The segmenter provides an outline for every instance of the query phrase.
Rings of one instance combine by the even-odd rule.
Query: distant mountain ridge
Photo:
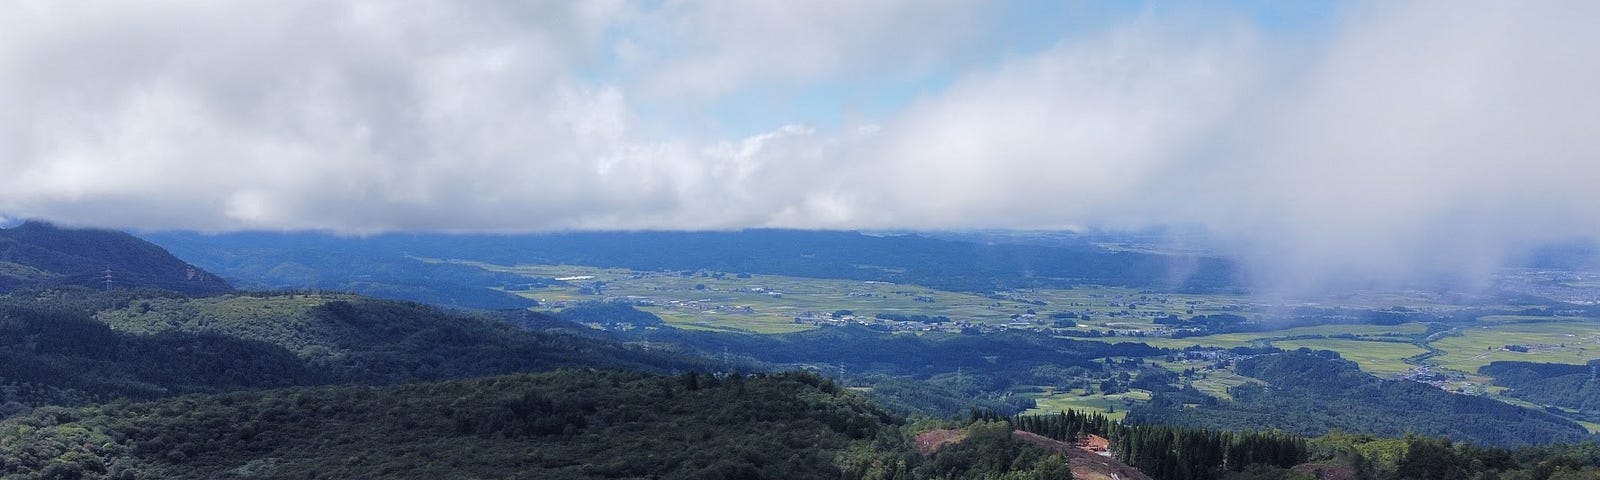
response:
[[[849,231],[754,230],[734,231],[576,232],[514,235],[390,234],[356,238],[311,232],[287,233],[244,232],[218,235],[178,232],[147,233],[143,237],[243,283],[260,283],[281,288],[292,281],[329,283],[349,282],[350,259],[371,259],[366,265],[395,265],[385,283],[417,283],[426,277],[429,286],[502,287],[518,280],[439,272],[440,266],[422,266],[416,258],[459,259],[501,264],[564,264],[651,270],[703,270],[908,283],[946,290],[983,293],[1019,288],[1070,288],[1075,285],[1112,285],[1184,291],[1235,290],[1246,284],[1238,265],[1218,257],[1111,251],[1092,246],[1077,247],[978,243],[913,235],[878,236]]]
[[[156,288],[192,295],[212,295],[234,291],[232,286],[216,275],[181,260],[161,247],[126,233],[108,230],[61,228],[45,222],[31,221],[12,228],[0,229],[0,291],[33,286],[71,285],[98,288]]]

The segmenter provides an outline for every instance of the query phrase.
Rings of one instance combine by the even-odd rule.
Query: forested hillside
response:
[[[1495,383],[1509,388],[1508,395],[1534,402],[1575,410],[1580,416],[1593,419],[1600,419],[1600,361],[1593,361],[1586,365],[1577,365],[1497,361],[1479,369],[1479,373],[1492,376]]]
[[[712,353],[728,349],[774,363],[820,363],[844,366],[851,369],[867,369],[921,377],[960,370],[1025,375],[1035,367],[1049,365],[1065,368],[1075,366],[1092,367],[1100,359],[1111,357],[1148,357],[1161,355],[1163,351],[1141,343],[1113,343],[1070,339],[1018,332],[972,335],[938,332],[915,334],[900,334],[854,326],[849,326],[778,335],[749,335],[679,330],[648,331],[645,337],[688,344]],[[1005,383],[1011,379],[996,378]]]
[[[1024,415],[1012,417],[1009,421],[1019,429],[1061,441],[1074,441],[1093,435],[1105,438],[1110,452],[1122,461],[1157,479],[1166,480],[1216,480],[1241,476],[1242,472],[1267,470],[1282,473],[1287,469],[1308,461],[1309,453],[1306,438],[1274,431],[1223,431],[1155,425],[1139,425],[1114,422],[1101,415],[1066,411],[1045,415]]]
[[[0,401],[0,417],[29,407],[50,404],[73,404],[95,399],[124,397],[143,398],[190,392],[215,392],[235,389],[276,387],[324,383],[335,378],[324,371],[312,368],[287,350],[268,342],[214,333],[170,332],[148,335],[114,330],[98,321],[71,298],[72,294],[46,294],[32,298],[0,297]],[[98,295],[84,291],[84,298]]]
[[[1233,387],[1230,402],[1200,393],[1149,360],[1173,353],[1141,343],[1108,343],[1025,332],[894,332],[856,325],[768,335],[680,330],[624,303],[575,303],[556,313],[516,309],[469,312],[351,294],[313,291],[195,294],[154,285],[106,290],[70,286],[69,277],[18,263],[3,263],[12,291],[0,297],[0,466],[7,478],[307,478],[394,477],[972,479],[1041,480],[1066,476],[1071,441],[1085,433],[1108,436],[1112,452],[1160,480],[1235,480],[1276,478],[1453,479],[1462,474],[1518,480],[1578,479],[1596,472],[1583,447],[1504,451],[1421,437],[1393,440],[1410,432],[1485,445],[1514,446],[1589,439],[1582,427],[1554,415],[1408,382],[1377,380],[1331,352],[1245,353],[1232,370],[1265,383]],[[1118,425],[1093,416],[1007,416],[1037,405],[1031,393],[1046,389],[1146,390],[1155,395]],[[1489,367],[1519,394],[1581,408],[1592,380],[1571,366],[1497,363]],[[387,285],[422,271],[452,284],[511,281],[482,270],[403,257],[408,266],[371,278],[347,271],[347,281]],[[960,441],[919,453],[914,436],[931,429],[957,436]],[[975,406],[993,412],[968,423],[940,419]],[[832,233],[787,248],[839,247]],[[165,266],[166,252],[138,246],[133,254]],[[1391,436],[1301,438],[1340,430]],[[884,270],[908,277],[941,270],[918,267]],[[1060,441],[1012,434],[1011,424]],[[662,268],[652,256],[627,259]],[[788,235],[793,232],[746,232],[738,235]]]
[[[1518,407],[1482,397],[1454,394],[1423,383],[1377,379],[1359,370],[1355,363],[1339,358],[1337,353],[1300,351],[1258,356],[1238,362],[1238,373],[1267,382],[1267,386],[1247,384],[1228,390],[1233,401],[1219,401],[1190,390],[1159,392],[1148,404],[1132,410],[1127,418],[1134,423],[1182,425],[1226,430],[1275,429],[1317,436],[1336,430],[1394,437],[1412,433],[1442,437],[1481,445],[1518,446],[1580,441],[1590,437],[1586,430],[1577,424],[1545,412]],[[1200,408],[1189,408],[1185,404],[1199,404]]]
[[[695,374],[668,376],[597,370],[569,370],[540,374],[385,387],[343,386],[181,397],[152,403],[120,403],[72,409],[48,408],[0,423],[0,458],[9,478],[197,478],[493,478],[830,479],[953,478],[1059,479],[1066,468],[1064,459],[1010,439],[1008,426],[1000,426],[996,436],[977,432],[965,446],[927,457],[914,453],[900,421],[865,399],[815,375],[799,373],[714,376]]]
[[[269,244],[214,249],[211,243],[228,237],[195,236],[185,241],[174,240],[171,233],[146,237],[172,240],[165,245],[183,257],[225,276],[242,288],[265,290],[290,289],[314,289],[351,292],[382,298],[412,301],[452,307],[484,309],[524,308],[534,306],[535,302],[519,296],[489,288],[516,284],[527,284],[531,279],[511,274],[490,272],[479,268],[454,264],[425,262],[402,252],[376,252],[359,249],[287,249]]]
[[[648,352],[614,343],[571,336],[523,330],[504,323],[414,303],[375,299],[347,294],[297,294],[291,293],[192,299],[185,298],[142,300],[98,313],[100,318],[115,329],[143,333],[178,332],[210,332],[263,341],[289,350],[309,364],[345,379],[375,382],[440,379],[541,370],[564,366],[602,366],[662,370],[702,366],[670,352]]]
[[[67,229],[40,222],[32,221],[12,228],[0,229],[0,291],[39,285],[72,285],[99,288],[128,288],[151,287],[194,295],[209,295],[232,291],[231,287],[219,277],[176,258],[160,247],[123,232],[103,230]]]
[[[23,290],[0,298],[0,387],[0,415],[46,404],[72,404],[116,398],[147,398],[177,394],[334,383],[386,383],[457,378],[548,370],[563,367],[598,367],[661,371],[713,367],[712,360],[660,350],[646,351],[614,342],[549,331],[530,331],[496,320],[442,311],[434,307],[348,295],[272,294],[190,298],[157,291],[103,292],[79,289]]]
[[[751,335],[668,329],[643,331],[623,337],[684,346],[708,356],[726,355],[750,360],[775,368],[816,368],[857,381],[872,388],[874,397],[904,412],[941,416],[962,413],[975,406],[1012,414],[1035,406],[1032,397],[1012,393],[1025,386],[1059,384],[1068,381],[1068,370],[1099,378],[1110,378],[1116,374],[1107,364],[1108,358],[1161,356],[1162,351],[1141,343],[1105,343],[1014,332],[979,335],[944,333],[900,334],[854,326],[822,329],[779,335]]]

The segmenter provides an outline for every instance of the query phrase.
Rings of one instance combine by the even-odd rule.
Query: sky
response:
[[[732,1],[309,1],[18,1],[0,24],[0,218],[42,218],[64,224],[148,230],[322,230],[343,233],[782,228],[869,229],[1140,229],[1170,225],[1203,230],[1277,271],[1405,276],[1422,270],[1489,271],[1528,246],[1600,235],[1600,28],[1600,1],[1148,2],[902,0]]]

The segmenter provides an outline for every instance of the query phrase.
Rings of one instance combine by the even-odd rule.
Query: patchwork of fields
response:
[[[1252,315],[1300,306],[1357,310],[1398,308],[1445,313],[1460,308],[1427,293],[1364,293],[1301,303],[1263,304],[1241,295],[1156,293],[1128,288],[1095,287],[1006,291],[990,296],[893,283],[721,272],[649,272],[568,265],[500,265],[454,261],[494,271],[513,273],[535,279],[558,279],[561,284],[511,291],[555,309],[580,301],[625,300],[679,328],[762,334],[786,333],[818,328],[815,324],[852,318],[871,319],[879,314],[950,318],[941,328],[963,325],[1052,331],[1052,314],[1071,313],[1077,326],[1065,330],[1118,332],[1122,335],[1084,339],[1117,342],[1137,341],[1164,348],[1268,346],[1289,349],[1334,350],[1376,376],[1392,378],[1428,371],[1456,372],[1437,382],[1444,389],[1484,392],[1502,398],[1487,378],[1476,374],[1477,368],[1494,361],[1507,360],[1580,364],[1600,357],[1600,318],[1487,316],[1474,325],[1435,335],[1421,322],[1396,325],[1339,324],[1178,338],[1157,335],[1164,327],[1153,322],[1157,317],[1230,313]],[[1137,393],[1108,395],[1082,390],[1034,394],[1041,412],[1069,408],[1105,412],[1119,418],[1127,403],[1145,400]],[[1226,400],[1228,388],[1255,380],[1224,370],[1211,370],[1188,383],[1203,392]],[[1195,365],[1166,365],[1178,371]]]
[[[1517,361],[1580,364],[1600,357],[1600,319],[1503,316],[1488,316],[1480,319],[1478,328],[1463,328],[1458,336],[1448,336],[1432,343],[1442,354],[1430,360],[1438,366],[1466,372],[1475,372],[1480,367],[1495,361]],[[1507,350],[1508,346],[1526,348],[1525,352]]]
[[[1069,312],[1092,319],[1078,330],[1102,329],[1153,330],[1155,316],[1218,313],[1237,310],[1243,305],[1244,297],[1220,295],[1146,294],[1134,289],[1097,287],[1060,290],[1031,289],[992,296],[936,290],[920,286],[878,282],[747,274],[699,272],[666,273],[565,265],[527,265],[505,266],[471,262],[456,262],[496,271],[515,273],[533,278],[565,279],[567,284],[513,292],[554,308],[574,302],[625,298],[675,325],[686,328],[781,334],[815,327],[795,323],[795,318],[810,313],[828,314],[841,310],[869,318],[880,313],[891,314],[941,316],[968,323],[996,326],[1026,322],[1034,326],[1048,326],[1050,313]]]

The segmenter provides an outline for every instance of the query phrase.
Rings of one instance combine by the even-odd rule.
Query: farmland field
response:
[[[1250,383],[1263,383],[1258,380],[1243,376],[1228,370],[1219,370],[1206,373],[1204,378],[1192,380],[1191,385],[1197,390],[1220,399],[1232,400],[1232,396],[1228,393],[1228,389]]]
[[[1315,350],[1330,350],[1339,352],[1341,356],[1358,364],[1362,370],[1380,377],[1388,378],[1411,370],[1412,366],[1403,362],[1405,358],[1425,353],[1427,350],[1408,343],[1368,341],[1341,339],[1305,339],[1303,340],[1284,340],[1272,342],[1273,346],[1285,349],[1309,348]]]
[[[1466,372],[1476,372],[1477,368],[1494,361],[1518,361],[1581,364],[1600,357],[1600,319],[1502,316],[1490,316],[1481,318],[1479,327],[1461,329],[1461,336],[1449,336],[1436,341],[1431,344],[1445,353],[1430,360],[1439,366]],[[1518,352],[1505,350],[1508,345],[1528,346],[1529,352]]]
[[[810,325],[795,324],[791,317],[711,311],[697,311],[656,307],[638,307],[642,310],[656,314],[668,324],[684,329],[742,333],[775,334],[796,332],[817,328]]]
[[[1178,349],[1194,346],[1201,346],[1227,348],[1252,345],[1257,342],[1277,338],[1318,335],[1322,336],[1351,335],[1359,337],[1377,337],[1381,336],[1400,337],[1420,334],[1426,330],[1426,326],[1418,323],[1409,323],[1400,325],[1387,326],[1381,325],[1326,325],[1295,328],[1265,332],[1235,333],[1181,338],[1152,338],[1140,340],[1153,346]]]
[[[944,316],[953,320],[992,325],[1031,321],[1033,326],[1047,326],[1049,313],[1069,312],[1092,319],[1076,330],[1103,329],[1154,330],[1151,319],[1159,315],[1219,313],[1237,307],[1240,297],[1201,295],[1151,294],[1128,288],[1090,287],[1061,290],[1032,289],[1006,292],[992,296],[936,290],[920,286],[879,282],[719,272],[651,272],[569,265],[528,265],[506,266],[464,261],[451,261],[494,271],[514,273],[532,278],[564,279],[567,284],[512,292],[539,301],[548,308],[558,308],[572,302],[615,299],[629,300],[675,325],[703,329],[765,333],[782,333],[814,328],[794,323],[795,317],[810,312],[823,314],[844,310],[867,318],[879,313],[911,315]]]
[[[1142,402],[1150,399],[1149,392],[1134,390],[1124,394],[1113,394],[1109,395],[1095,394],[1084,395],[1082,389],[1075,389],[1070,391],[1062,392],[1048,391],[1035,397],[1037,406],[1023,414],[1045,414],[1071,410],[1100,413],[1115,421],[1125,418],[1129,402]]]
[[[657,315],[671,325],[689,329],[766,334],[786,333],[818,328],[810,323],[796,323],[796,317],[831,318],[836,311],[868,320],[879,314],[942,316],[952,320],[941,328],[955,328],[955,323],[1044,330],[1052,324],[1051,314],[1073,314],[1074,331],[1143,332],[1142,338],[1123,335],[1086,339],[1115,342],[1142,342],[1160,348],[1268,346],[1335,350],[1376,376],[1391,377],[1412,369],[1402,360],[1426,352],[1418,346],[1392,340],[1415,338],[1428,329],[1421,322],[1396,325],[1339,324],[1179,338],[1157,337],[1156,317],[1258,312],[1297,306],[1382,309],[1397,306],[1443,310],[1453,308],[1429,294],[1412,292],[1347,295],[1304,304],[1256,304],[1244,295],[1159,293],[1114,287],[1011,290],[990,295],[936,290],[920,286],[880,282],[705,271],[655,272],[571,265],[498,265],[452,260],[456,263],[538,279],[558,279],[554,285],[511,291],[539,301],[545,309],[560,309],[577,301],[624,300]],[[1600,356],[1600,320],[1541,317],[1485,316],[1479,325],[1431,343],[1444,353],[1428,361],[1441,367],[1473,374],[1477,367],[1498,360],[1580,363]],[[1237,378],[1196,382],[1209,393],[1224,397]],[[1528,353],[1505,351],[1502,346],[1533,345]]]

